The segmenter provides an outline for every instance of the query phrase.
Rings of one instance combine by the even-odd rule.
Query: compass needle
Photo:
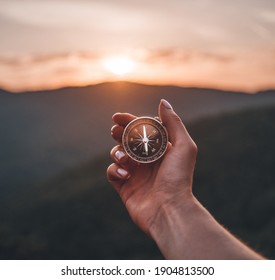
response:
[[[143,125],[143,139],[144,147],[146,154],[147,156],[148,154],[148,141],[146,129],[145,125]]]

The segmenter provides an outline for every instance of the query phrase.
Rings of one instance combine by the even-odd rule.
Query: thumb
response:
[[[189,143],[191,139],[192,143],[193,142],[180,118],[174,111],[172,107],[169,102],[164,99],[163,98],[160,102],[159,107],[159,116],[163,124],[166,128],[168,132],[169,137],[169,141],[173,144],[171,145],[175,146]]]

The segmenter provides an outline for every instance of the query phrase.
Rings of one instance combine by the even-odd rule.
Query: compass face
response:
[[[167,132],[165,128],[160,122],[153,118],[147,117],[141,117],[134,120],[127,125],[123,133],[122,139],[122,143],[125,150],[128,155],[134,160],[141,163],[148,163],[153,162],[159,159],[165,152],[167,148],[168,142],[168,137]]]

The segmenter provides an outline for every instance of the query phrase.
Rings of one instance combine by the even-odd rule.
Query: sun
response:
[[[113,74],[114,74],[118,76],[122,76],[132,72],[134,70],[135,66],[135,64],[133,60],[128,57],[120,56],[113,56],[115,57],[110,57],[105,59],[103,62],[104,68]]]

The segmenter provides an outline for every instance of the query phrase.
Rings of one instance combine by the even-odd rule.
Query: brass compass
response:
[[[167,148],[168,142],[168,135],[166,129],[161,122],[154,118],[148,117],[139,117],[130,122],[125,128],[123,133],[122,140],[122,144],[126,153],[128,154],[128,156],[137,162],[142,163],[149,163],[153,162],[157,160],[163,156]]]

